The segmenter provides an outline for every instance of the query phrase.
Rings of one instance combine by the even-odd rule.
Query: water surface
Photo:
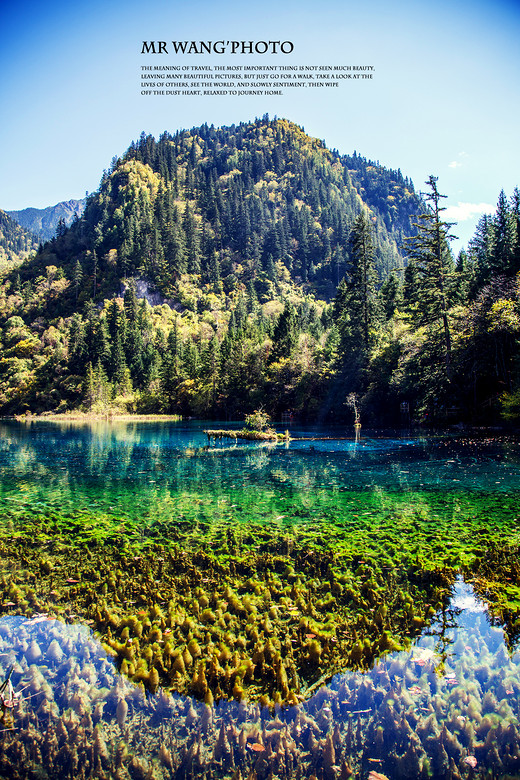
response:
[[[365,431],[358,442],[344,430],[291,427],[291,442],[279,444],[224,440],[209,444],[202,422],[3,422],[0,427],[0,596],[3,675],[12,666],[15,691],[29,684],[32,698],[4,708],[4,724],[11,729],[9,715],[19,711],[18,734],[6,730],[6,760],[52,778],[55,764],[74,777],[97,770],[133,777],[237,776],[255,770],[257,777],[367,777],[372,769],[393,778],[513,777],[520,771],[518,726],[520,607],[519,530],[520,447],[513,437],[395,434]],[[56,739],[43,736],[41,721],[55,722]],[[105,645],[99,646],[88,623]]]

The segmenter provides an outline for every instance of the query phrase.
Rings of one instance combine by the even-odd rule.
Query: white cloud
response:
[[[456,160],[454,160],[448,163],[448,167],[453,169],[461,167],[465,164],[464,163]],[[469,156],[465,151],[461,151],[458,153],[458,157],[463,159],[469,157]]]
[[[472,203],[458,202],[457,206],[448,206],[443,214],[449,219],[453,219],[457,221],[462,221],[469,220],[484,214],[491,214],[495,212],[495,206],[485,203],[480,203],[476,204]]]

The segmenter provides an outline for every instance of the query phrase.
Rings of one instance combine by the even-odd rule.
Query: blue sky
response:
[[[97,189],[102,172],[143,130],[154,135],[207,122],[219,125],[249,120],[266,114],[289,118],[343,153],[357,152],[410,176],[419,190],[431,173],[439,177],[439,190],[448,196],[449,215],[459,223],[455,231],[466,242],[480,213],[495,206],[501,188],[509,196],[520,181],[519,149],[520,5],[516,0],[460,0],[428,2],[421,0],[374,0],[362,4],[348,0],[286,0],[267,0],[256,5],[233,1],[217,3],[200,0],[158,0],[146,4],[139,0],[93,0],[32,2],[3,0],[0,9],[2,32],[0,95],[2,118],[0,126],[0,208],[8,210],[52,205]],[[227,97],[145,97],[140,94],[140,66],[159,62],[158,56],[140,55],[143,40],[292,40],[295,48],[291,56],[242,56],[240,64],[370,64],[376,68],[373,81],[351,82],[337,90],[295,90],[283,96]],[[166,64],[237,64],[237,57],[208,55],[196,57],[168,55],[159,61]]]

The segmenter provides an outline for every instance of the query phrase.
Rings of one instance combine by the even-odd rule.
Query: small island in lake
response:
[[[233,439],[242,439],[256,441],[273,441],[277,442],[290,441],[289,431],[287,430],[283,433],[278,433],[275,429],[270,426],[271,418],[267,413],[262,410],[257,410],[246,416],[244,428],[236,430],[230,429],[207,429],[203,432],[208,436],[208,440],[228,438]]]

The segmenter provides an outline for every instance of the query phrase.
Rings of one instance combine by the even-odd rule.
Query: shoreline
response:
[[[112,411],[104,413],[71,411],[61,413],[55,412],[31,413],[8,415],[0,415],[0,421],[35,422],[135,422],[175,422],[197,420],[203,423],[211,424],[212,420],[190,416],[184,416],[176,414],[146,414]],[[490,436],[498,440],[506,436],[520,437],[520,428],[516,425],[468,425],[461,426],[457,425],[451,426],[426,428],[419,425],[407,427],[393,427],[364,426],[364,433],[370,437],[376,433],[379,437],[397,433],[403,435],[407,432],[414,435],[434,436],[444,434],[452,434],[475,437]],[[218,430],[204,429],[204,433],[214,439],[225,438],[239,438],[278,442],[292,440],[290,435],[288,440],[285,434],[278,431],[271,436],[242,435],[243,429]],[[296,439],[309,441],[322,440],[352,440],[356,435],[355,430],[352,435],[330,436],[312,436]],[[275,424],[284,428],[284,432],[302,424],[300,423],[288,424],[284,422]],[[348,431],[355,426],[348,424],[340,426]],[[312,427],[315,423],[306,423]]]
[[[121,413],[104,413],[73,412],[69,413],[56,413],[28,414],[8,416],[0,418],[6,420],[16,420],[20,422],[43,421],[86,421],[104,421],[108,422],[117,421],[133,421],[138,422],[155,421],[180,421],[184,418],[180,415],[143,414]]]

